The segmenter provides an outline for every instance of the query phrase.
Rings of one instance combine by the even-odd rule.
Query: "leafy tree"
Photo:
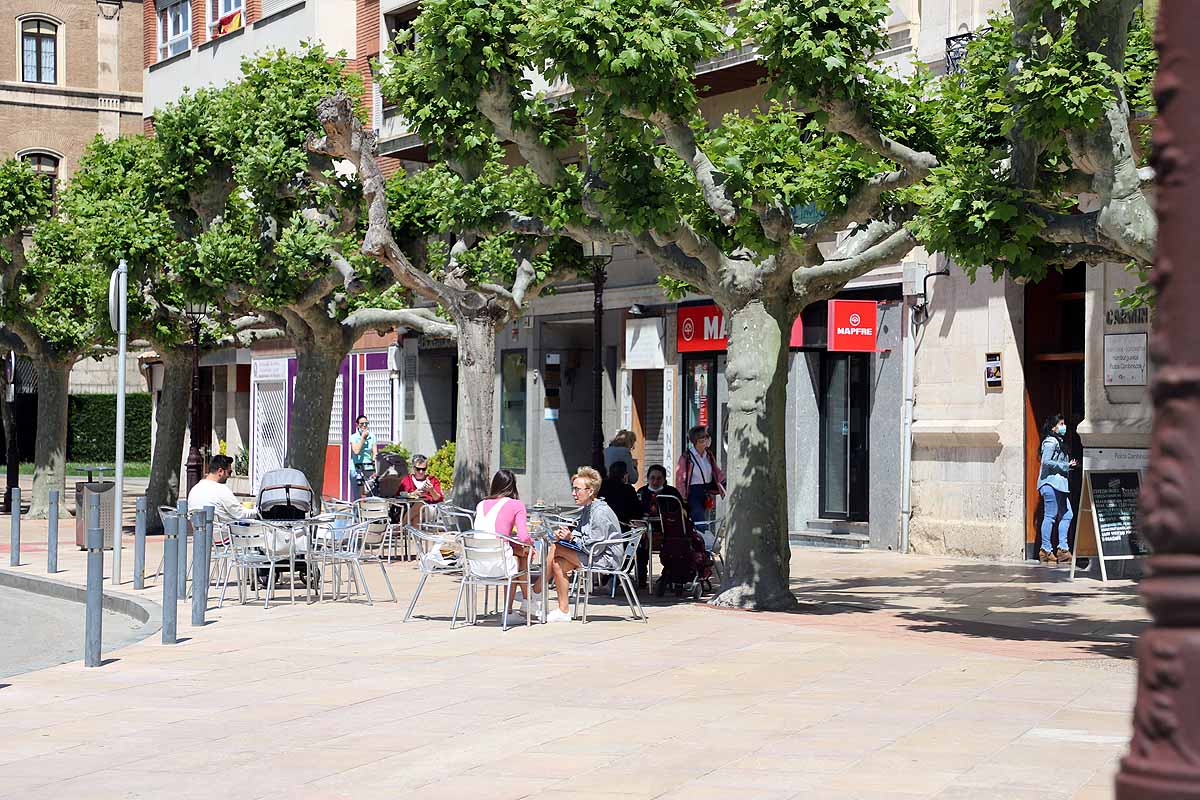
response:
[[[331,159],[306,151],[306,139],[321,130],[315,110],[319,99],[341,91],[357,105],[362,83],[319,45],[304,44],[298,53],[275,51],[245,59],[238,82],[188,93],[156,115],[156,134],[169,184],[166,203],[175,225],[186,233],[188,245],[180,255],[181,290],[184,296],[215,297],[236,332],[278,330],[295,345],[298,365],[286,459],[318,487],[323,484],[328,427],[337,373],[354,342],[366,331],[405,328],[451,337],[454,329],[430,311],[377,306],[363,300],[385,292],[391,278],[360,254],[362,187],[356,179],[340,175]]]
[[[922,208],[914,229],[927,248],[948,253],[973,275],[980,268],[1033,280],[1076,263],[1122,262],[1144,272],[1153,260],[1157,225],[1149,191],[1154,172],[1146,165],[1148,125],[1138,125],[1154,112],[1151,87],[1157,64],[1149,27],[1135,0],[1010,0],[1011,15],[993,17],[987,30],[971,42],[961,71],[942,80],[937,93],[937,132],[947,151],[918,200]]]
[[[455,159],[448,149],[434,166],[385,180],[376,157],[374,137],[355,116],[352,98],[341,94],[322,102],[320,114],[327,135],[311,142],[313,151],[354,163],[369,207],[369,226],[361,251],[387,267],[399,286],[439,308],[455,325],[458,360],[458,393],[453,484],[456,502],[471,508],[487,491],[495,439],[493,413],[497,331],[523,314],[524,307],[553,280],[587,268],[577,243],[548,233],[541,218],[530,215],[542,202],[536,178],[528,169],[506,167],[495,141],[481,141],[466,160]],[[447,118],[439,116],[434,124],[443,124]]]
[[[69,219],[62,215],[51,216],[52,202],[46,183],[24,162],[11,160],[0,163],[0,257],[3,261],[0,319],[16,336],[36,366],[38,385],[37,427],[34,480],[30,514],[37,519],[47,515],[50,490],[58,489],[61,504],[65,503],[65,467],[68,390],[71,369],[81,358],[96,354],[96,345],[112,334],[107,331],[106,295],[107,274],[95,267]]]
[[[901,257],[915,242],[904,223],[913,213],[907,196],[938,162],[923,76],[904,81],[870,63],[873,54],[886,48],[886,3],[876,0],[745,0],[734,26],[717,0],[431,0],[423,3],[413,42],[402,42],[381,82],[434,156],[469,171],[501,143],[512,143],[537,182],[529,203],[495,219],[513,231],[630,244],[650,256],[668,277],[713,295],[729,319],[729,501],[726,586],[715,603],[767,610],[795,605],[789,588],[784,446],[788,332],[805,305],[834,295],[848,280]],[[771,101],[707,125],[700,116],[695,63],[752,41],[771,79]],[[572,114],[555,113],[532,85],[533,68],[571,87]],[[823,221],[799,225],[792,215],[796,206],[816,206]],[[383,209],[372,215],[367,242],[382,241]]]

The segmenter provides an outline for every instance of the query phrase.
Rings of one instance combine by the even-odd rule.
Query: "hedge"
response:
[[[115,461],[115,436],[116,394],[78,394],[69,396],[67,457],[68,461],[110,463]],[[125,460],[148,462],[151,458],[152,399],[150,393],[127,393],[125,423]]]

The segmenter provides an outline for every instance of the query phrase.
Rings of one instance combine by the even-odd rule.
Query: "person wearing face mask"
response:
[[[678,490],[667,483],[667,468],[660,464],[656,464],[649,467],[646,474],[647,482],[637,493],[645,518],[654,519],[658,517],[658,498],[664,495],[675,497],[682,509],[687,509],[687,503]],[[645,588],[648,583],[648,573],[650,537],[645,535],[639,545],[637,560],[637,576],[639,588]]]
[[[1069,491],[1069,471],[1078,463],[1068,455],[1065,444],[1067,429],[1064,416],[1056,413],[1048,419],[1045,428],[1045,436],[1041,445],[1038,490],[1043,500],[1043,517],[1041,526],[1039,560],[1043,563],[1059,563],[1070,562],[1071,556],[1068,541],[1068,534],[1073,517]],[[1059,547],[1052,548],[1052,534],[1057,522]]]

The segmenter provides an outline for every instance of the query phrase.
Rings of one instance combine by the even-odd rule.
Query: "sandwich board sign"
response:
[[[1140,535],[1138,515],[1138,497],[1140,492],[1141,470],[1128,469],[1124,470],[1089,470],[1085,472],[1083,490],[1074,550],[1072,554],[1070,580],[1074,579],[1076,558],[1081,557],[1095,557],[1099,561],[1102,580],[1107,581],[1106,562],[1139,558],[1150,554],[1149,546]]]

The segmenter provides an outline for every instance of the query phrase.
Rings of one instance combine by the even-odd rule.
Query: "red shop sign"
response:
[[[835,351],[874,352],[876,348],[878,313],[877,301],[843,300],[829,300],[828,305],[828,350]]]
[[[723,351],[727,349],[727,334],[722,309],[714,304],[691,306],[680,306],[677,310],[677,352],[687,352]],[[801,347],[803,342],[803,332],[801,318],[797,317],[792,326],[790,340],[790,347]]]

